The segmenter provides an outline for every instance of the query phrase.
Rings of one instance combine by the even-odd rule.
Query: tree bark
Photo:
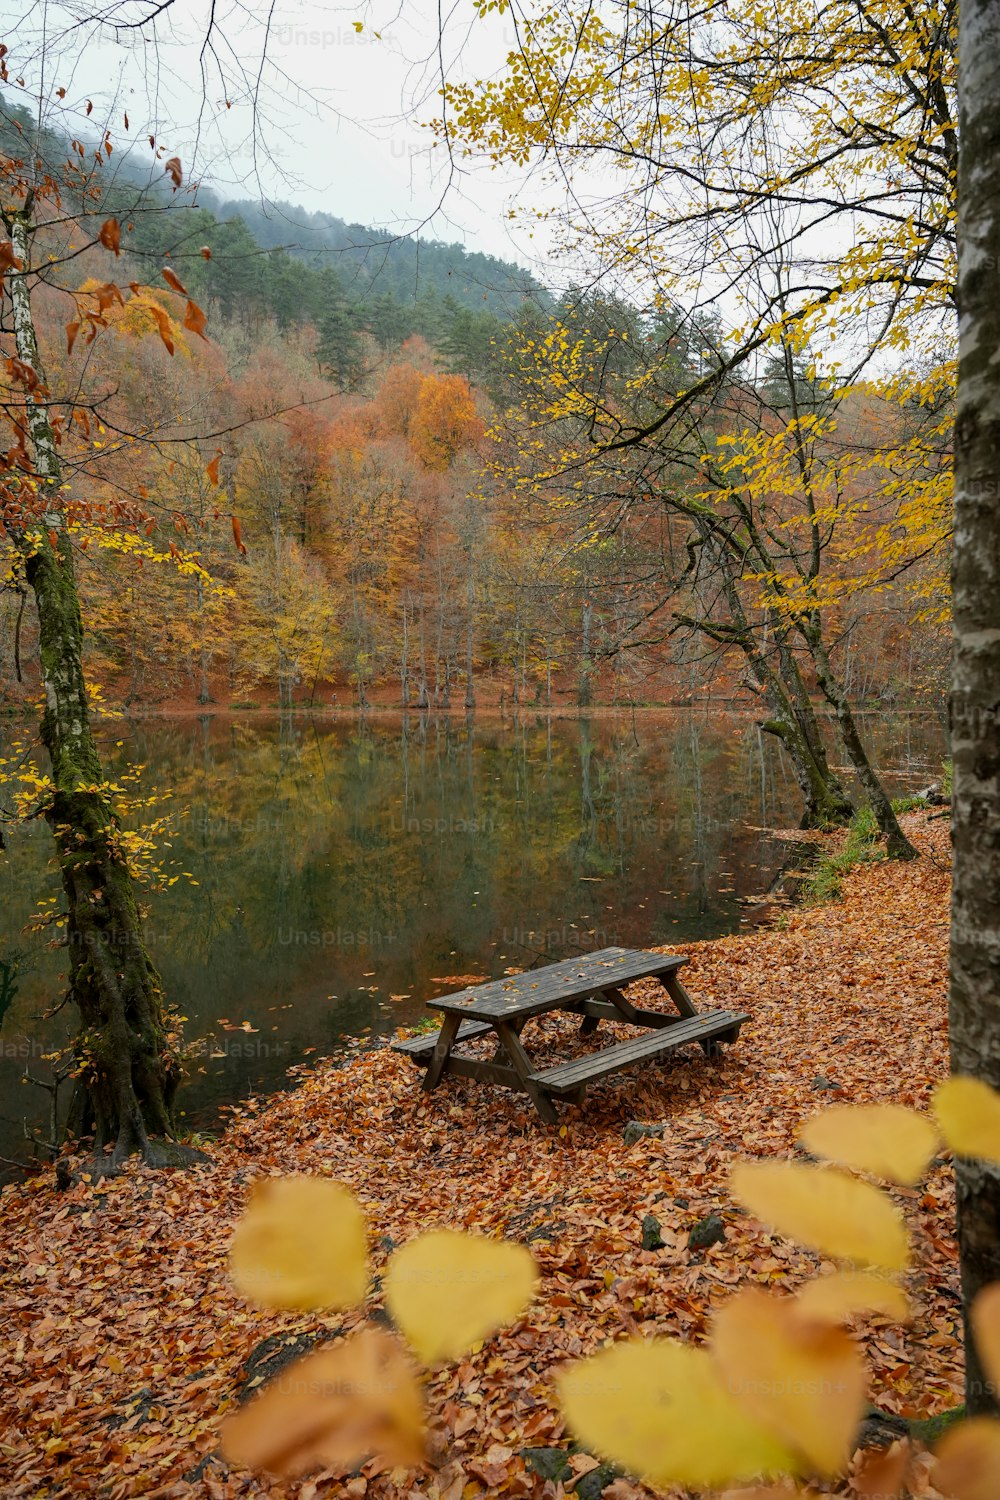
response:
[[[51,764],[53,792],[45,815],[54,832],[67,911],[70,998],[78,1007],[80,1024],[74,1047],[78,1072],[68,1127],[78,1135],[93,1135],[95,1166],[99,1173],[115,1172],[130,1155],[138,1153],[149,1165],[179,1165],[202,1156],[175,1140],[170,1106],[181,1074],[171,1035],[177,1028],[165,1005],[158,975],[146,952],[132,878],[93,734],[82,662],[83,630],[71,542],[59,502],[61,467],[46,403],[27,401],[26,416],[36,476],[45,505],[40,519],[27,519],[16,535],[37,609],[41,676],[46,700],[40,730]],[[27,281],[31,237],[29,201],[22,212],[5,216],[14,252],[24,269],[7,273],[17,353],[45,389]]]
[[[832,667],[817,625],[808,628],[804,633],[811,651],[821,689],[836,713],[843,743],[868,799],[880,831],[885,839],[889,858],[905,860],[919,857],[919,853],[909,841],[900,827],[890,799],[869,760],[846,693]]]
[[[1000,364],[1000,299],[997,295],[1000,246],[1000,0],[964,0],[960,7],[960,161],[958,190],[959,276],[959,367],[955,454],[954,649],[950,717],[954,780],[952,810],[954,849],[950,975],[951,1064],[955,1073],[975,1076],[1000,1090]],[[997,1392],[987,1378],[970,1333],[969,1310],[981,1287],[1000,1280],[1000,1166],[963,1159],[956,1164],[958,1232],[966,1347],[966,1402],[969,1413],[997,1413]]]

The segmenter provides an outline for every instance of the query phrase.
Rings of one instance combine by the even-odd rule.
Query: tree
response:
[[[513,4],[517,40],[503,73],[487,80],[446,79],[442,135],[497,162],[538,160],[563,193],[562,235],[593,268],[591,304],[612,306],[622,285],[649,307],[656,334],[636,363],[636,333],[627,316],[606,319],[600,336],[565,316],[539,345],[539,354],[558,371],[547,403],[535,403],[531,440],[537,459],[540,429],[575,419],[577,441],[552,455],[546,477],[573,493],[587,464],[600,468],[603,481],[591,487],[621,513],[624,484],[608,478],[617,459],[636,482],[636,504],[658,483],[670,501],[677,466],[690,465],[713,400],[725,408],[738,382],[753,390],[757,360],[764,360],[764,389],[773,407],[776,369],[787,392],[774,414],[786,422],[788,450],[796,454],[804,394],[812,401],[818,361],[825,360],[843,399],[864,382],[889,400],[946,392],[952,379],[949,340],[954,297],[954,8],[942,0],[916,14],[887,4],[759,7],[751,0],[711,4],[694,18],[658,4],[638,8],[622,1],[597,10],[585,4],[545,9]],[[894,853],[910,852],[869,766],[822,632],[819,599],[792,616],[792,634],[810,660]],[[921,558],[929,534],[942,531],[933,512],[941,491],[932,484],[927,502],[899,506],[891,551]],[[756,633],[768,611],[737,628],[753,652],[752,673],[775,651]],[[824,521],[807,499],[800,518],[815,542]],[[593,192],[595,171],[623,186]],[[757,562],[759,577],[770,568],[769,544]],[[723,331],[720,305],[738,326]],[[878,355],[892,374],[870,373]],[[678,332],[688,335],[678,361]]]
[[[9,239],[1,248],[16,352],[5,360],[9,383],[3,402],[17,440],[3,479],[3,525],[22,557],[38,615],[39,651],[45,700],[40,733],[51,763],[51,788],[43,811],[55,835],[65,902],[69,961],[68,994],[81,1018],[75,1045],[77,1083],[69,1126],[76,1135],[93,1135],[97,1170],[114,1171],[134,1152],[150,1165],[179,1165],[200,1155],[176,1141],[170,1108],[180,1075],[176,1020],[167,1007],[157,973],[146,950],[133,875],[94,738],[82,659],[83,628],[74,558],[74,536],[82,513],[74,508],[59,450],[79,406],[52,403],[40,354],[32,300],[33,290],[53,274],[52,257],[35,244],[44,227],[35,216],[41,204],[59,204],[55,179],[28,181],[8,162],[2,217]],[[106,220],[94,243],[117,242],[117,224]]]
[[[1000,1087],[1000,1000],[997,993],[1000,956],[1000,366],[1000,307],[995,290],[1000,258],[1000,120],[995,103],[1000,95],[1000,3],[996,0],[962,0],[959,42],[962,75],[959,192],[959,286],[960,342],[955,456],[954,651],[951,728],[954,780],[953,804],[954,876],[952,907],[950,1010],[951,1057],[954,1070]],[[998,1403],[970,1333],[968,1311],[977,1291],[1000,1277],[1000,1168],[994,1163],[960,1157],[955,1164],[963,1305],[966,1313],[966,1399],[969,1412],[996,1411]]]

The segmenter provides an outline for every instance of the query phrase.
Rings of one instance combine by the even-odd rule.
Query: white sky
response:
[[[95,102],[90,128],[107,121],[116,147],[125,140],[121,116],[130,114],[130,137],[142,140],[151,131],[223,197],[281,199],[352,221],[422,234],[519,261],[545,277],[544,249],[506,217],[509,204],[529,192],[522,178],[450,161],[418,123],[436,113],[438,18],[433,0],[372,0],[368,3],[333,5],[314,0],[278,0],[267,30],[265,0],[217,0],[212,48],[203,49],[209,7],[205,0],[177,0],[146,29],[126,27],[154,9],[158,0],[108,0],[102,25],[90,19],[100,0],[81,6],[48,0],[21,0],[1,31],[11,49],[10,76],[22,75],[36,100],[40,90],[51,101],[50,122],[79,131],[86,99]],[[446,66],[461,53],[464,72],[487,73],[499,68],[512,41],[502,17],[478,21],[469,0],[458,0],[445,21]],[[64,106],[51,98],[58,86],[68,89]]]

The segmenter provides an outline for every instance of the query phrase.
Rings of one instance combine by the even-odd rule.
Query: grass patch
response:
[[[907,796],[892,799],[891,806],[897,815],[921,809],[926,809],[930,805],[924,797],[918,796]]]
[[[841,894],[843,877],[857,865],[883,859],[884,853],[879,842],[879,831],[871,808],[865,807],[855,813],[849,826],[845,845],[836,853],[823,856],[818,860],[803,887],[802,895],[806,904],[817,905],[838,899]]]

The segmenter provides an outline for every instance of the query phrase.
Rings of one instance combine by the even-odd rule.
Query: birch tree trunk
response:
[[[122,849],[119,822],[105,790],[106,780],[93,735],[82,662],[83,630],[71,542],[60,503],[61,469],[47,402],[26,402],[28,437],[44,510],[15,533],[37,609],[41,674],[46,701],[39,731],[49,756],[54,790],[46,816],[54,832],[67,913],[70,1000],[77,1006],[80,1023],[75,1045],[78,1076],[68,1124],[72,1134],[94,1137],[95,1169],[100,1173],[116,1172],[126,1158],[137,1153],[150,1165],[178,1165],[201,1156],[175,1141],[170,1107],[179,1079],[178,1057],[169,1033],[175,1029],[164,1004],[159,977],[146,951],[132,876]],[[20,270],[7,275],[18,358],[33,371],[39,388],[45,389],[28,285],[31,245],[31,198],[21,211],[4,215]]]
[[[950,716],[954,780],[953,804],[954,872],[950,974],[951,1061],[956,1073],[976,1076],[1000,1090],[1000,295],[1000,0],[961,0],[959,30],[960,87],[959,250],[959,367],[955,457],[954,647]],[[998,1396],[985,1375],[969,1331],[969,1307],[980,1287],[1000,1279],[1000,1167],[979,1161],[959,1160],[956,1165],[958,1232],[966,1337],[966,1400],[969,1413],[996,1412]]]

